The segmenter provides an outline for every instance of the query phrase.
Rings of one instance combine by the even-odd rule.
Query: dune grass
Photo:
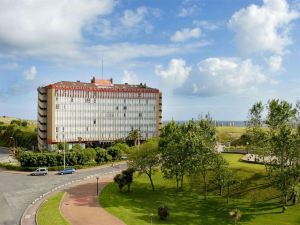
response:
[[[62,192],[58,192],[58,193],[51,197],[46,201],[45,201],[39,209],[37,213],[37,217],[38,225],[70,225],[62,215],[61,216],[60,209],[60,203],[62,199],[64,193]]]
[[[239,208],[242,213],[241,221],[237,224],[252,225],[293,225],[300,224],[300,206],[289,206],[285,213],[281,213],[280,198],[278,192],[269,185],[266,175],[264,166],[240,162],[239,159],[242,155],[234,154],[223,154],[224,158],[230,162],[230,166],[234,169],[241,182],[239,186],[233,192],[228,205],[225,196],[218,196],[218,190],[211,183],[209,187],[209,199],[204,201],[201,177],[191,178],[187,177],[184,182],[184,189],[176,194],[175,181],[163,179],[162,174],[158,171],[154,177],[154,183],[156,187],[155,192],[152,192],[149,182],[146,176],[135,176],[131,193],[126,192],[120,193],[116,185],[112,183],[105,187],[100,196],[100,204],[108,211],[122,220],[129,225],[145,225],[150,223],[150,214],[153,213],[153,224],[194,225],[222,225],[233,224],[228,215],[229,211],[235,208]],[[170,218],[166,221],[160,221],[157,216],[157,209],[162,203],[166,204],[170,210]]]
[[[221,143],[225,143],[230,142],[239,138],[240,138],[241,135],[246,132],[246,127],[235,127],[225,126],[223,127],[218,127],[216,128],[217,132],[217,135],[218,139]]]

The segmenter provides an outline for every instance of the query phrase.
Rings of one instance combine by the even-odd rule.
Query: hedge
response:
[[[91,148],[86,148],[88,149],[70,151],[65,153],[66,163],[67,166],[71,166],[80,165],[99,164],[107,162],[112,160],[112,156],[104,149],[98,148],[95,149]],[[51,167],[62,166],[64,161],[64,154],[56,152],[46,153],[34,153],[30,151],[25,151],[19,154],[18,159],[22,167]]]

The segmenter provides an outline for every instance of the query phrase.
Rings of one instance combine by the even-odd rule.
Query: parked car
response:
[[[48,173],[48,169],[46,168],[39,168],[37,169],[31,173],[32,176],[47,175]]]
[[[122,154],[120,158],[122,160],[127,160],[128,159],[127,155],[123,154]]]
[[[66,168],[64,169],[59,171],[58,174],[62,175],[67,174],[71,174],[75,173],[75,169],[73,168]]]

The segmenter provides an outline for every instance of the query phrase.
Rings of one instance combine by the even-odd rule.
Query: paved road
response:
[[[0,170],[0,225],[18,225],[21,217],[23,213],[29,204],[38,197],[44,193],[59,185],[75,180],[82,178],[89,175],[98,174],[119,170],[120,168],[105,167],[107,168],[98,168],[93,170],[79,171],[77,173],[70,175],[58,175],[50,174],[46,176],[29,176],[29,173],[14,173],[10,171]],[[121,166],[125,168],[125,165]]]
[[[9,154],[9,148],[1,147],[0,148],[0,161],[1,161],[8,158]]]

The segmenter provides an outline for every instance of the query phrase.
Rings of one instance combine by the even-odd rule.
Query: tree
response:
[[[140,173],[143,173],[147,175],[150,181],[152,191],[156,190],[155,189],[153,182],[152,175],[153,175],[155,170],[154,170],[159,164],[158,144],[158,140],[156,139],[150,139],[143,144],[142,144],[140,148],[135,148],[129,156],[129,158],[132,162],[130,164],[134,169]]]
[[[132,130],[129,132],[127,139],[126,137],[126,139],[134,142],[134,146],[137,146],[135,145],[140,144],[140,141],[142,137],[140,131],[136,129]]]
[[[185,174],[189,171],[190,166],[191,152],[186,148],[184,135],[183,128],[184,125],[178,125],[175,121],[171,121],[163,127],[160,137],[159,144],[159,152],[161,156],[161,169],[165,177],[170,179],[175,177],[176,183],[176,190],[178,191],[183,185],[183,178]]]
[[[228,169],[224,171],[224,177],[225,185],[227,189],[227,204],[229,204],[229,197],[231,192],[231,188],[235,185],[239,183],[239,182],[236,176],[233,172],[233,171]]]
[[[228,173],[229,168],[228,167],[228,163],[221,155],[217,154],[214,159],[213,162],[213,170],[214,172],[213,181],[215,184],[219,189],[220,196],[221,195],[223,194],[223,190],[225,187],[227,183]]]
[[[214,126],[212,120],[208,114],[206,117],[201,119],[198,123],[191,121],[187,124],[185,132],[186,134],[186,141],[185,145],[190,149],[192,153],[191,164],[191,172],[196,173],[194,172],[199,172],[202,176],[205,193],[205,199],[207,199],[208,193],[208,182],[209,184],[208,175],[209,171],[212,169],[214,160],[217,155],[215,150],[216,142],[216,131]]]
[[[127,185],[128,187],[128,192],[130,192],[130,188],[131,184],[133,181],[133,177],[134,169],[132,168],[128,168],[127,170],[123,170],[121,174],[117,174],[114,178],[114,182],[117,183],[119,188],[120,192],[122,191],[123,187]]]
[[[265,158],[265,164],[271,181],[274,187],[278,189],[281,193],[282,197],[283,210],[286,208],[287,198],[293,187],[298,183],[299,175],[299,163],[300,157],[299,153],[300,141],[300,129],[296,129],[296,123],[300,119],[296,117],[299,116],[299,104],[295,107],[286,101],[282,100],[272,100],[267,103],[266,112],[267,116],[263,120],[264,109],[261,103],[253,106],[249,113],[250,115],[249,131],[254,141],[250,144],[258,146],[259,151],[258,154]],[[266,124],[268,129],[264,131],[261,124]],[[254,110],[258,108],[260,110]]]

